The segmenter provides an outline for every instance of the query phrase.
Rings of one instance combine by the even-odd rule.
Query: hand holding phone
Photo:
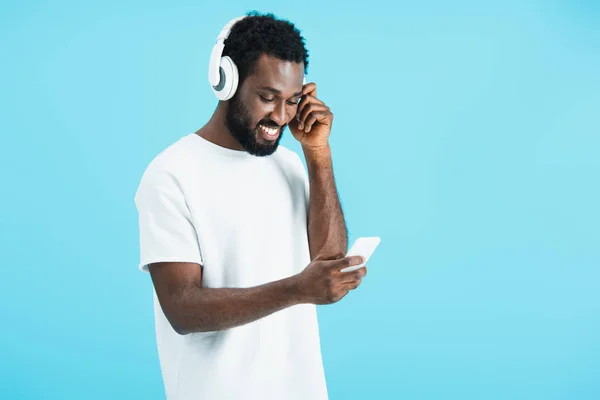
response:
[[[354,266],[346,268],[341,270],[341,272],[349,272],[354,271],[361,268],[366,264],[373,253],[381,241],[380,237],[361,237],[357,238],[348,252],[346,256],[362,256],[365,258],[365,262],[359,265]]]

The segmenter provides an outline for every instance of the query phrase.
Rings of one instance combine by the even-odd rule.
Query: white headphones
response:
[[[225,38],[227,39],[234,24],[245,17],[238,17],[227,23],[220,33],[212,50],[209,63],[208,74],[209,82],[214,93],[219,100],[228,100],[235,94],[239,79],[237,66],[229,56],[222,56]]]
[[[224,46],[224,42],[228,37],[234,24],[240,20],[246,18],[244,16],[233,19],[226,24],[219,35],[211,53],[208,71],[208,80],[214,93],[218,99],[224,101],[233,97],[237,89],[239,80],[238,69],[233,60],[228,56],[222,56]],[[304,78],[303,84],[306,84],[306,78]]]

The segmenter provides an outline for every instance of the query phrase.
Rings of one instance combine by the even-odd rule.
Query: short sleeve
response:
[[[162,262],[183,262],[196,263],[202,265],[201,253],[196,232],[184,194],[178,182],[172,173],[164,171],[146,171],[135,195],[135,202],[138,213],[140,254],[140,261],[138,267],[142,272],[148,272],[148,264]]]

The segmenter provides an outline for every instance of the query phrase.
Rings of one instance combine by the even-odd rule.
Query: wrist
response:
[[[303,290],[301,278],[301,274],[296,274],[286,279],[286,291],[289,295],[293,304],[296,305],[308,302],[305,291]]]
[[[303,148],[304,155],[309,169],[309,172],[313,172],[317,170],[321,170],[323,168],[330,168],[332,163],[331,147],[327,146],[316,148]]]
[[[318,160],[331,158],[331,149],[328,143],[327,145],[316,147],[309,147],[303,146],[302,149],[306,158],[314,159]]]

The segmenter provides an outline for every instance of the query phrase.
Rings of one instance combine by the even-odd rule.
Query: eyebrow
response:
[[[263,87],[258,88],[264,90],[271,92],[275,94],[279,94],[281,93],[279,90],[272,87],[267,86],[263,86]],[[292,97],[296,97],[302,95],[302,91],[301,91],[293,94]]]

